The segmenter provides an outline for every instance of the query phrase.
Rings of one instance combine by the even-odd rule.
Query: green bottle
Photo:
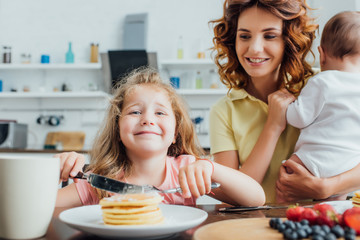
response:
[[[66,61],[64,62],[69,63],[74,63],[74,55],[72,51],[72,44],[73,43],[69,42],[69,47],[67,52],[66,53]]]
[[[202,89],[203,85],[202,87],[202,78],[200,73],[198,70],[196,77],[196,89]]]

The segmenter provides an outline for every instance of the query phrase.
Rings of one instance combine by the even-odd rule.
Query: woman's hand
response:
[[[192,195],[196,198],[211,192],[211,178],[213,167],[211,163],[207,160],[202,160],[200,159],[191,164],[184,167],[179,170],[179,178],[180,186],[182,190],[184,198],[190,198]]]
[[[75,176],[81,171],[85,164],[85,159],[84,155],[76,153],[77,152],[66,152],[54,155],[54,157],[56,157],[60,158],[60,181],[64,181],[64,182],[68,181],[69,176],[73,177]],[[80,180],[75,178],[74,177],[74,182],[78,182]]]
[[[293,202],[304,199],[322,199],[328,197],[322,193],[323,186],[323,179],[313,176],[305,167],[298,163],[292,160],[288,160],[283,163],[280,169],[279,176],[276,184],[276,188],[277,202]],[[292,173],[287,173],[286,168],[291,169]]]
[[[289,92],[287,90],[283,88],[273,93],[268,96],[268,115],[267,124],[269,124],[274,128],[278,129],[281,132],[285,129],[287,124],[286,117],[286,111],[289,104],[295,100],[295,97]]]

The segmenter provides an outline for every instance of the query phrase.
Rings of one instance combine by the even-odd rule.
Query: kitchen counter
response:
[[[267,221],[274,217],[285,217],[286,207],[290,204],[275,204],[271,206],[284,206],[284,208],[276,209],[260,210],[232,213],[218,212],[218,208],[230,206],[225,204],[213,204],[211,205],[199,205],[196,207],[203,210],[208,213],[208,218],[203,223],[196,227],[179,233],[165,239],[180,240],[188,240],[193,239],[195,231],[201,227],[211,223],[219,222],[224,220],[239,219],[252,219],[250,220],[243,220],[240,222],[250,225],[254,222],[261,222],[258,227],[262,228],[263,234],[269,234],[276,237],[270,239],[283,239],[282,234],[270,228]],[[50,240],[55,239],[88,240],[103,239],[103,238],[73,229],[61,221],[58,217],[60,213],[69,208],[64,208],[56,207],[54,213],[54,214],[46,235],[42,239]],[[245,231],[254,231],[258,226],[253,225],[247,228],[243,226],[239,225],[238,228],[244,227]],[[299,205],[311,205],[318,202],[303,202]],[[249,239],[244,235],[237,239]],[[258,236],[260,240],[262,236]],[[250,227],[253,230],[249,230]],[[356,238],[360,240],[360,237]]]
[[[64,150],[60,151],[59,150],[45,149],[6,149],[0,148],[0,153],[5,153],[3,152],[10,153],[37,153],[35,154],[42,153],[46,153],[55,154],[64,152]],[[90,151],[84,150],[80,150],[82,151],[75,151],[79,153],[87,154]]]

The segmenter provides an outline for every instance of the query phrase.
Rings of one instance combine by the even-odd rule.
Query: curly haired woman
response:
[[[328,184],[319,184],[323,179],[316,179],[305,171],[301,171],[301,176],[297,178],[296,182],[291,179],[298,174],[296,170],[292,176],[283,171],[278,179],[283,159],[288,159],[293,152],[296,141],[299,135],[299,130],[287,124],[285,116],[287,104],[296,98],[290,93],[296,94],[300,92],[306,80],[314,74],[309,63],[305,59],[308,53],[312,53],[310,49],[318,27],[308,15],[309,7],[304,0],[225,0],[223,18],[211,21],[214,25],[214,49],[216,53],[215,60],[219,70],[220,79],[229,89],[228,95],[222,98],[212,107],[210,115],[210,128],[211,152],[216,162],[237,169],[253,178],[262,184],[266,194],[267,202],[275,202],[277,193],[279,199],[290,201],[308,198],[324,198],[328,197],[319,194],[318,188],[326,188]],[[290,191],[293,186],[298,192]],[[286,177],[286,183],[282,180]]]

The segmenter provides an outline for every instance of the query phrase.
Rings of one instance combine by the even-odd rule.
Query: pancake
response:
[[[351,200],[354,207],[360,207],[360,191],[356,192],[355,191],[354,196],[349,200]]]
[[[145,193],[141,194],[133,194],[115,195],[111,197],[100,200],[100,203],[103,214],[103,220],[105,224],[112,225],[134,225],[153,224],[157,224],[162,223],[164,219],[161,211],[158,205],[163,199],[159,194],[155,193],[150,193],[146,194]]]

